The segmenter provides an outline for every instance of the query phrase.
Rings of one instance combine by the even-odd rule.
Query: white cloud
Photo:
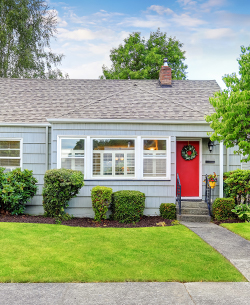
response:
[[[133,17],[124,19],[124,20],[117,25],[122,26],[126,26],[138,28],[151,28],[156,29],[160,27],[166,27],[170,25],[164,18],[160,19],[159,20],[159,16],[157,16],[148,15],[145,19]]]
[[[178,1],[181,5],[186,6],[192,6],[197,4],[197,2],[196,1],[188,0],[177,0],[177,3]]]
[[[202,6],[200,6],[202,10],[209,11],[213,8],[215,7],[219,7],[224,5],[226,1],[227,0],[210,0],[204,3],[200,5]]]
[[[75,40],[78,41],[87,40],[91,40],[96,39],[96,34],[90,30],[88,29],[80,29],[71,31],[66,29],[60,28],[58,30],[58,38],[65,39]]]
[[[231,38],[235,36],[235,35],[233,30],[228,28],[219,28],[217,29],[208,29],[204,31],[204,38],[207,39],[214,39]]]
[[[180,15],[174,14],[173,18],[169,21],[175,22],[174,23],[179,26],[190,27],[196,27],[202,25],[206,23],[206,21],[196,18],[191,17],[189,14],[182,14]]]
[[[167,8],[166,8],[163,6],[156,5],[152,5],[147,9],[150,10],[154,11],[161,15],[166,14],[171,14],[174,12],[171,9]]]

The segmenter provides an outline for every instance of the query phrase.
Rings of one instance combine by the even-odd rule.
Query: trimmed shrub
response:
[[[173,203],[162,203],[160,206],[159,211],[160,209],[160,216],[164,218],[165,219],[176,219],[176,205]]]
[[[63,169],[55,169],[47,170],[44,177],[44,187],[42,192],[43,198],[43,205],[45,213],[45,216],[52,217],[63,217],[65,214],[65,208],[69,206],[68,201],[72,198],[76,197],[79,192],[81,188],[84,184],[82,172],[74,170],[61,168]]]
[[[216,198],[213,204],[213,215],[215,220],[224,220],[232,218],[235,218],[235,216],[232,210],[235,206],[235,203],[233,198]]]
[[[112,218],[115,220],[119,221],[121,223],[129,223],[138,222],[143,215],[143,213],[145,206],[145,194],[139,191],[135,191],[123,190],[122,191],[118,191],[112,194],[112,200],[111,208],[112,212]]]
[[[93,188],[92,187],[91,193],[92,205],[95,215],[95,221],[101,222],[102,219],[106,219],[106,213],[108,210],[108,206],[110,205],[112,197],[112,188],[107,187],[103,186],[97,186]]]
[[[18,215],[24,213],[26,203],[36,194],[37,188],[37,179],[33,177],[33,173],[32,170],[28,170],[26,169],[22,171],[18,168],[6,173],[3,172],[4,168],[0,168],[0,176],[1,190],[0,188],[1,203],[3,210],[10,212],[13,215]]]
[[[250,170],[244,170],[239,169],[229,172],[225,172],[223,176],[224,182],[224,192],[226,197],[229,197],[234,199],[237,204],[245,203],[250,200],[249,199],[250,189]]]

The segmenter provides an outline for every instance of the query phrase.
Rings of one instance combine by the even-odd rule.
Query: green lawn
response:
[[[0,223],[0,282],[112,282],[135,281],[177,281],[181,282],[198,281],[245,281],[244,277],[224,258],[192,232],[182,225],[170,227],[130,228],[83,228],[55,225],[8,223]]]
[[[250,240],[250,223],[224,223],[220,225],[235,233],[239,235],[248,240]]]

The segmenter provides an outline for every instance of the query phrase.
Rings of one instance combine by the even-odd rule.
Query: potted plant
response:
[[[216,185],[217,180],[217,176],[215,172],[212,174],[208,175],[208,180],[211,188],[213,189]]]

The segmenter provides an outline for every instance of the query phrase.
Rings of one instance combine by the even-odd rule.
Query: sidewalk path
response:
[[[249,305],[250,295],[250,282],[238,283],[180,283],[151,283],[90,283],[76,284],[72,283],[66,284],[54,283],[40,284],[0,284],[0,304],[3,305],[155,305],[157,304],[166,305],[233,305],[237,304],[244,305]]]
[[[202,223],[180,222],[187,227],[199,236],[219,252],[226,258],[245,276],[248,281],[250,281],[250,242],[236,234],[224,228],[219,226],[212,223]],[[250,305],[250,299],[249,302]]]

